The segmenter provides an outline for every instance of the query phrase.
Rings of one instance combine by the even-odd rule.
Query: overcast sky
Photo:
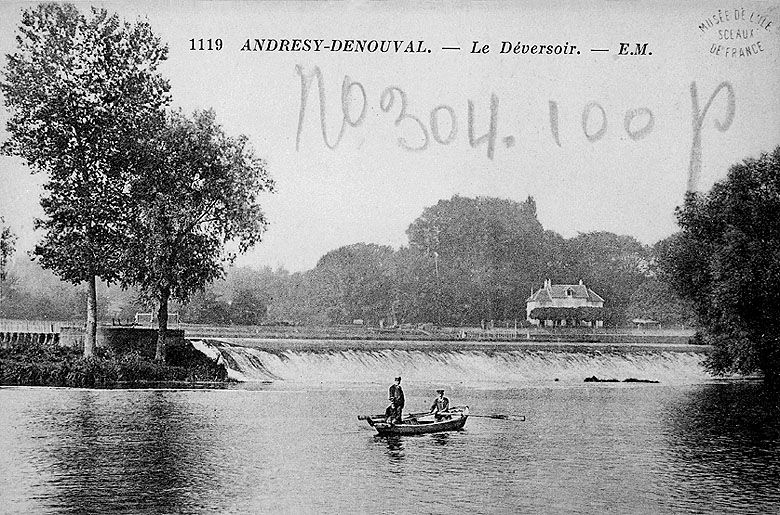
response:
[[[278,191],[263,202],[271,224],[264,241],[239,260],[239,265],[285,267],[294,271],[312,268],[321,254],[343,245],[364,241],[398,247],[407,243],[405,229],[425,208],[453,195],[506,197],[520,201],[534,195],[542,225],[569,237],[585,231],[604,230],[631,235],[650,244],[675,231],[673,212],[685,193],[693,135],[691,83],[696,82],[701,110],[719,83],[729,81],[735,94],[735,118],[727,132],[717,132],[713,120],[724,118],[728,105],[725,89],[713,102],[702,127],[702,190],[724,176],[730,164],[780,145],[780,9],[777,2],[711,4],[622,2],[510,5],[488,2],[465,4],[370,3],[172,2],[77,2],[82,9],[98,4],[131,20],[144,15],[171,49],[162,71],[171,81],[174,104],[187,111],[212,107],[229,134],[247,134],[258,154],[267,160]],[[0,156],[0,214],[20,237],[19,249],[28,250],[36,240],[32,226],[44,177],[32,176],[20,160]],[[345,39],[422,41],[430,53],[240,52],[245,42],[256,38],[341,40]],[[302,84],[295,65],[308,72],[321,68],[325,89],[327,138],[335,142],[342,123],[342,84],[346,75],[363,86],[367,100],[366,115],[357,128],[347,125],[339,145],[331,151],[322,140],[317,82],[312,87],[296,151]],[[424,142],[422,129],[411,118],[394,125],[400,113],[399,93],[386,113],[379,104],[383,92],[389,85],[402,89],[408,98],[407,113],[420,120],[428,134],[428,148],[412,152],[399,146],[399,137],[414,147]],[[5,2],[0,5],[0,53],[12,52],[21,9],[35,4]],[[581,55],[499,54],[502,41],[532,45],[576,45]],[[476,139],[488,132],[491,94],[498,99],[494,156],[488,159],[488,143],[469,144],[468,103],[473,101]],[[646,126],[652,111],[653,127],[636,141],[623,128],[627,111],[643,109],[630,125],[633,132]],[[620,42],[647,43],[648,56],[617,56]],[[222,39],[222,51],[191,51],[190,39]],[[601,107],[606,115],[606,129],[598,140],[590,142],[583,131],[583,110],[591,105],[587,131],[594,136],[602,126]],[[439,140],[445,142],[452,133],[449,112],[455,113],[457,129],[448,144],[437,143],[431,128],[431,112],[436,108]],[[725,47],[759,47],[763,50],[749,57],[725,56]],[[720,11],[730,10],[730,18],[702,32],[698,26]],[[363,104],[358,86],[351,88],[351,117],[356,120]],[[558,105],[558,146],[551,130],[550,103]],[[474,40],[491,46],[488,54],[470,54]],[[736,7],[745,9],[745,20],[733,21]],[[722,46],[721,55],[712,54],[713,44]],[[749,39],[718,39],[741,34]],[[8,116],[4,109],[0,113],[3,128]]]

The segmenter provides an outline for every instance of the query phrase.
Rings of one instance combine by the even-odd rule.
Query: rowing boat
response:
[[[442,412],[437,415],[426,413],[413,413],[404,417],[400,423],[388,423],[384,414],[378,415],[366,415],[358,416],[358,420],[366,420],[368,424],[375,428],[380,435],[412,435],[459,430],[463,428],[469,415],[469,410],[468,406],[450,408],[447,412]]]

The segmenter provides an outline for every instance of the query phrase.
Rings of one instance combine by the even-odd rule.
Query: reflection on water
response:
[[[780,413],[777,396],[757,384],[735,383],[682,386],[604,384],[491,390],[451,387],[452,396],[469,403],[475,413],[526,413],[526,423],[471,417],[463,431],[415,436],[380,437],[354,415],[371,412],[386,401],[384,387],[367,395],[365,390],[319,386],[300,390],[161,391],[94,391],[59,389],[0,389],[0,512],[125,512],[136,513],[207,512],[269,513],[284,512],[356,512],[437,513],[455,510],[471,513],[544,512],[602,513],[775,512],[780,502]],[[428,406],[430,389],[407,386],[407,403],[412,407]]]
[[[208,470],[213,469],[216,456],[208,452],[206,435],[200,433],[196,439],[189,436],[194,431],[203,431],[204,425],[200,415],[187,409],[187,404],[178,402],[174,392],[155,391],[139,392],[119,400],[107,398],[101,391],[71,391],[71,402],[53,407],[46,404],[31,406],[27,424],[29,433],[41,435],[43,445],[34,448],[30,458],[38,467],[50,472],[52,490],[45,503],[59,511],[82,512],[101,507],[101,511],[125,511],[128,498],[143,505],[155,506],[162,512],[175,511],[185,503],[190,491],[208,487]]]
[[[374,438],[379,445],[384,445],[386,449],[386,453],[389,463],[395,463],[402,462],[405,458],[405,452],[404,443],[417,440],[426,443],[422,451],[426,454],[434,454],[441,451],[435,447],[445,447],[450,443],[451,433],[435,433],[431,434],[404,436],[393,435],[387,436],[375,436]]]
[[[432,437],[433,442],[438,445],[445,446],[447,445],[449,441],[450,435],[449,433],[437,433],[439,434],[435,434],[431,435]]]
[[[704,507],[739,510],[756,502],[777,508],[780,502],[780,448],[780,394],[775,390],[768,389],[760,383],[746,383],[737,388],[727,388],[717,385],[709,385],[689,392],[670,408],[668,443],[670,449],[669,474],[663,478],[670,495]],[[768,490],[767,485],[776,485]]]
[[[376,436],[375,439],[385,442],[387,447],[387,455],[391,462],[397,462],[404,459],[403,437],[399,436],[385,436],[387,437]]]

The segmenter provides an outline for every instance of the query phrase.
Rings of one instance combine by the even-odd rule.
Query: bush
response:
[[[191,381],[226,381],[227,375],[225,367],[215,363],[188,344],[173,347],[169,355],[171,362],[167,364],[151,360],[136,353],[119,355],[98,348],[94,357],[84,358],[75,350],[51,344],[23,343],[0,350],[0,384],[7,385],[88,387],[93,388],[108,388],[131,384]]]

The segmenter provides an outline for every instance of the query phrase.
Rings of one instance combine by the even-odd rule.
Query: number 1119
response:
[[[196,51],[194,50],[203,51],[210,51],[214,50],[219,51],[223,48],[223,42],[221,38],[213,39],[193,39],[195,38],[189,40],[191,45],[189,50]]]

